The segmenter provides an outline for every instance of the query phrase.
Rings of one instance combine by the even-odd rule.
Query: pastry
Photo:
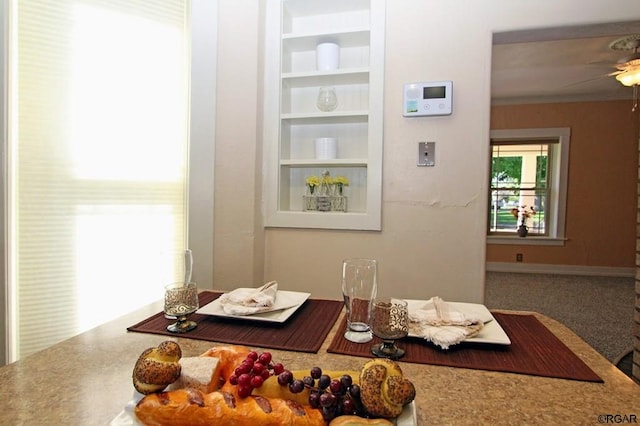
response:
[[[399,365],[393,361],[384,358],[369,360],[364,366],[360,375],[361,401],[365,409],[371,416],[376,417],[392,418],[396,417],[402,413],[404,406],[414,400],[416,391],[413,383],[408,379],[403,377],[402,371]]]
[[[387,419],[382,418],[372,419],[368,419],[361,417],[353,415],[345,415],[337,417],[330,422],[328,426],[392,426],[395,424]]]
[[[277,425],[324,426],[325,423],[319,410],[290,401],[274,398],[255,396],[240,399],[231,393],[218,391],[205,394],[195,389],[182,389],[169,392],[165,392],[148,395],[137,404],[135,411],[138,420],[145,425],[195,426],[200,425],[219,426],[273,426]]]
[[[132,375],[133,384],[136,390],[143,394],[148,394],[162,391],[170,384],[176,381],[180,375],[181,369],[179,361],[182,355],[180,346],[176,343],[172,341],[164,341],[155,348],[148,348],[140,355],[134,367]]]

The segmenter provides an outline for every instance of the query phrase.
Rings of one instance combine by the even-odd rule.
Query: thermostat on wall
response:
[[[408,117],[452,115],[452,81],[440,81],[438,82],[430,82],[412,83],[404,84],[404,93],[403,116]]]

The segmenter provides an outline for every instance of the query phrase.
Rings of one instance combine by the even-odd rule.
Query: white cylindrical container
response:
[[[340,48],[338,44],[334,43],[319,43],[316,49],[317,69],[323,71],[336,70],[339,66],[340,52]]]
[[[337,156],[337,139],[329,137],[323,137],[321,138],[316,138],[314,142],[316,159],[320,159],[324,160],[329,159],[335,159]]]

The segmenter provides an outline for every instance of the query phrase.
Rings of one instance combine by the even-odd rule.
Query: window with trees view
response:
[[[488,235],[494,237],[519,237],[518,228],[524,225],[527,229],[528,236],[562,240],[564,236],[564,214],[566,199],[566,178],[568,162],[569,129],[523,129],[519,130],[492,131],[491,146],[491,160]]]
[[[545,208],[548,203],[548,189],[547,180],[548,170],[549,144],[540,142],[511,144],[506,142],[492,144],[491,200],[490,225],[491,232],[498,232],[515,233],[519,225],[525,225],[528,229],[528,233],[536,235],[546,235],[545,216]]]

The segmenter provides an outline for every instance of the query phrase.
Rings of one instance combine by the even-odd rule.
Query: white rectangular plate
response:
[[[197,312],[201,314],[238,319],[245,319],[255,321],[283,323],[310,297],[310,293],[277,290],[276,297],[274,303],[270,311],[249,315],[232,315],[225,313],[218,298],[208,304],[201,307]]]
[[[471,318],[479,318],[485,323],[483,329],[474,337],[465,340],[465,342],[476,343],[482,343],[504,345],[510,345],[511,341],[500,325],[495,319],[489,310],[484,305],[479,304],[456,302],[447,302],[452,308],[462,313]],[[407,300],[409,312],[419,309],[428,302],[425,300]],[[415,334],[409,333],[409,337],[421,337]]]
[[[135,416],[134,411],[136,403],[141,399],[142,395],[137,394],[114,419],[110,422],[109,426],[137,426],[141,425]],[[394,419],[394,425],[399,426],[417,426],[417,415],[415,407],[415,402],[412,402],[403,408],[404,409],[400,416]]]

